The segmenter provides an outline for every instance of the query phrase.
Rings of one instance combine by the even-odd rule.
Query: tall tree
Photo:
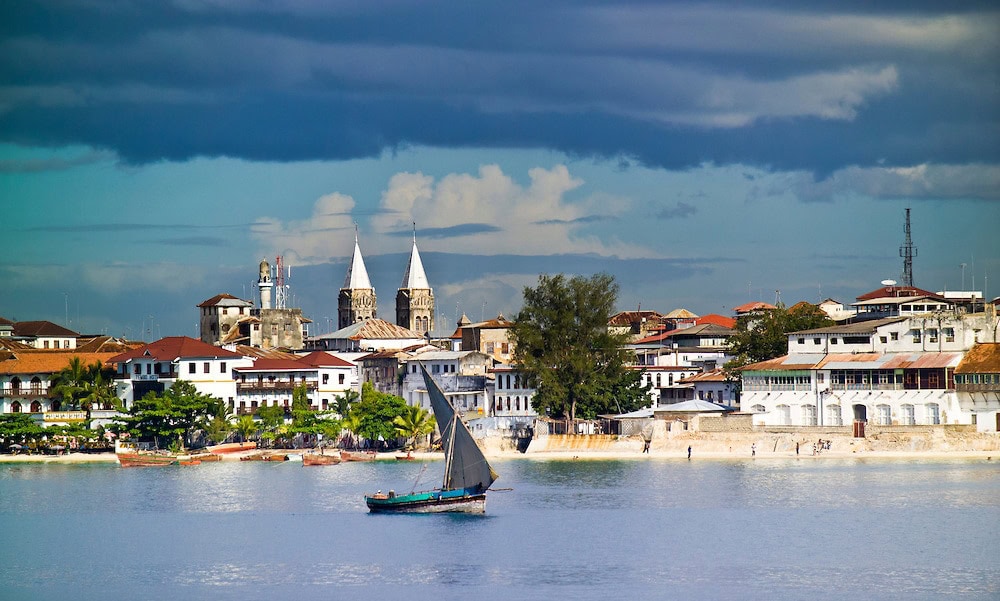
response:
[[[577,276],[568,279],[561,274],[555,276],[541,275],[535,288],[525,287],[523,306],[516,319],[512,332],[515,345],[514,361],[524,372],[537,391],[531,403],[537,412],[555,417],[593,418],[602,413],[631,411],[648,404],[647,387],[642,384],[640,373],[627,367],[634,357],[622,346],[628,342],[627,335],[609,332],[608,322],[616,304],[619,288],[613,277],[607,274],[597,274],[589,278]]]
[[[433,432],[435,427],[435,421],[430,412],[421,407],[408,405],[403,414],[394,418],[393,423],[397,435],[406,439],[406,447],[416,446],[416,441],[418,437],[424,436]]]

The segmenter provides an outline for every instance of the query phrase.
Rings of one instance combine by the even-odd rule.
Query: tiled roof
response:
[[[815,355],[793,354],[745,366],[740,371],[779,371],[821,369],[852,369],[856,370],[944,368],[958,366],[962,353],[932,353],[833,353],[825,355]]]
[[[942,300],[943,298],[929,291],[910,286],[883,286],[883,287],[856,297],[856,301],[862,301],[883,298],[914,296],[930,296]]]
[[[496,318],[468,325],[463,327],[469,328],[488,329],[502,329],[511,328],[514,326],[514,322],[508,320],[501,314]]]
[[[161,339],[138,348],[112,357],[111,361],[117,363],[123,362],[138,358],[147,357],[165,361],[170,361],[183,358],[241,358],[239,354],[189,337],[181,336],[175,336]]]
[[[664,318],[667,319],[691,319],[699,316],[683,308],[679,308],[669,312]]]
[[[775,306],[764,302],[757,301],[753,301],[733,308],[733,311],[737,314],[749,313],[749,312],[765,310],[772,310],[777,308]]]
[[[197,305],[197,307],[229,306],[252,307],[252,303],[229,294],[223,293],[216,295],[209,299]]]
[[[72,357],[79,357],[85,365],[91,365],[96,362],[109,366],[114,353],[83,353],[72,350],[46,350],[32,349],[8,354],[5,359],[0,360],[0,374],[51,374],[56,373],[68,366]]]
[[[23,337],[51,337],[55,336],[64,337],[79,337],[78,333],[52,322],[46,321],[26,321],[24,322],[16,322],[13,327],[13,332],[14,336]]]
[[[0,337],[0,349],[15,350],[21,350],[35,348],[30,345],[7,337]]]
[[[375,340],[382,339],[398,340],[403,339],[423,339],[424,337],[419,333],[377,318],[357,322],[335,332],[316,337],[316,339],[347,339],[354,340],[371,339]]]
[[[799,331],[791,333],[794,334],[870,334],[875,332],[882,326],[906,320],[906,317],[891,317],[882,319],[862,321],[853,323]]]
[[[736,320],[729,317],[717,314],[711,314],[699,317],[695,321],[695,325],[700,325],[710,323],[732,329],[736,328]]]
[[[93,338],[87,339],[80,338],[77,343],[76,352],[121,353],[142,346],[144,343],[136,341],[130,341],[109,336],[94,336]]]
[[[977,343],[973,348],[966,352],[964,357],[960,363],[955,369],[955,373],[1000,373],[1000,344],[996,343]]]
[[[680,380],[680,383],[714,382],[726,382],[726,376],[723,370],[719,369],[715,369],[710,371],[694,375]]]
[[[297,359],[297,363],[313,367],[354,367],[351,363],[340,358],[323,351],[314,351]]]
[[[0,316],[0,325],[10,325],[12,326],[15,322]]]
[[[276,349],[265,349],[244,345],[238,344],[234,346],[235,352],[244,357],[259,358],[282,359],[287,359],[292,360],[296,359],[296,355]]]
[[[634,344],[644,344],[661,341],[670,338],[690,336],[730,336],[734,334],[734,330],[712,323],[700,324],[688,328],[678,329],[655,335],[639,340]]]

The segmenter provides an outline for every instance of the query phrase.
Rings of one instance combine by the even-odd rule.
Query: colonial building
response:
[[[420,368],[421,363],[432,376],[458,412],[464,415],[483,416],[488,408],[489,399],[487,391],[487,371],[492,365],[492,359],[487,355],[473,351],[447,351],[435,349],[413,355],[405,362],[405,372],[402,383],[402,397],[408,404],[420,406],[431,410],[430,402]]]
[[[907,317],[895,317],[791,333],[788,337],[788,355],[747,366],[742,371],[741,410],[754,412],[754,423],[768,425],[837,426],[872,420],[878,425],[969,424],[974,420],[968,404],[956,392],[955,373],[965,353],[991,330],[990,318],[984,315],[960,316],[937,313],[926,313]]]
[[[198,304],[200,319],[200,340],[208,344],[219,345],[223,343],[238,342],[249,344],[249,332],[244,336],[239,332],[241,323],[252,321],[257,324],[259,329],[259,320],[251,320],[252,303],[229,294],[221,293]]]
[[[491,369],[494,379],[491,415],[495,417],[526,416],[537,416],[536,411],[532,408],[531,401],[536,391],[529,385],[527,377],[516,366],[500,365]]]
[[[462,333],[462,342],[461,347],[463,351],[476,351],[492,357],[499,363],[510,363],[513,356],[514,346],[510,339],[510,332],[515,324],[507,319],[500,313],[495,319],[460,326]]]
[[[332,351],[346,353],[364,351],[374,352],[378,350],[395,349],[402,349],[413,346],[424,344],[427,340],[421,334],[377,318],[372,318],[356,322],[335,332],[309,338],[307,345],[310,349]]]
[[[77,357],[87,366],[98,362],[104,367],[118,352],[83,352],[75,350],[43,350],[27,349],[0,352],[0,413],[25,413],[42,414],[50,412],[58,412],[65,409],[54,395],[51,385],[52,378],[63,369],[69,366],[73,357]],[[108,406],[97,409],[112,409]]]
[[[633,342],[658,333],[665,329],[663,321],[664,316],[658,312],[637,310],[620,312],[610,317],[608,323],[608,330],[612,333],[617,334],[628,335]]]
[[[955,370],[955,385],[960,405],[970,413],[972,423],[977,425],[977,430],[1000,432],[1000,343],[994,342],[977,343],[967,352]]]
[[[354,365],[324,352],[315,352],[296,359],[278,359],[262,358],[255,360],[253,364],[233,368],[237,397],[230,407],[235,413],[254,413],[259,407],[280,406],[290,411],[292,404],[295,387],[304,386],[312,409],[325,411],[332,407],[337,398],[349,390],[357,390],[357,372]]]
[[[191,382],[199,392],[225,401],[234,406],[236,398],[236,387],[231,370],[252,365],[253,360],[238,353],[188,337],[167,337],[112,357],[108,360],[117,366],[116,382],[118,395],[126,408],[149,392],[161,393],[180,379]]]
[[[50,321],[27,321],[23,322],[13,322],[11,329],[11,338],[38,349],[72,349],[76,348],[78,333]]]

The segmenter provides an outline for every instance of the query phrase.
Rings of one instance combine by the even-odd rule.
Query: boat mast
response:
[[[442,490],[451,490],[451,470],[454,458],[454,450],[456,430],[458,415],[456,411],[449,426],[451,435],[450,435],[447,448],[445,451],[445,457],[446,461],[444,478],[442,488]]]

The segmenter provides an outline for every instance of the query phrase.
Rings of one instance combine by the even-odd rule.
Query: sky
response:
[[[902,280],[905,209],[911,208],[914,285],[933,291],[973,289],[1000,296],[1000,12],[993,3],[814,1],[713,2],[573,1],[531,2],[179,0],[26,0],[0,4],[0,314],[16,321],[49,320],[78,331],[150,340],[169,335],[197,336],[198,303],[224,292],[254,301],[258,262],[280,256],[289,267],[289,306],[302,307],[314,334],[331,331],[356,234],[378,297],[379,316],[390,320],[414,235],[437,301],[436,332],[448,335],[463,312],[475,321],[518,312],[524,290],[542,274],[613,274],[620,287],[618,309],[731,314],[733,307],[752,300],[790,304],[831,298],[848,303],[888,279]]]

